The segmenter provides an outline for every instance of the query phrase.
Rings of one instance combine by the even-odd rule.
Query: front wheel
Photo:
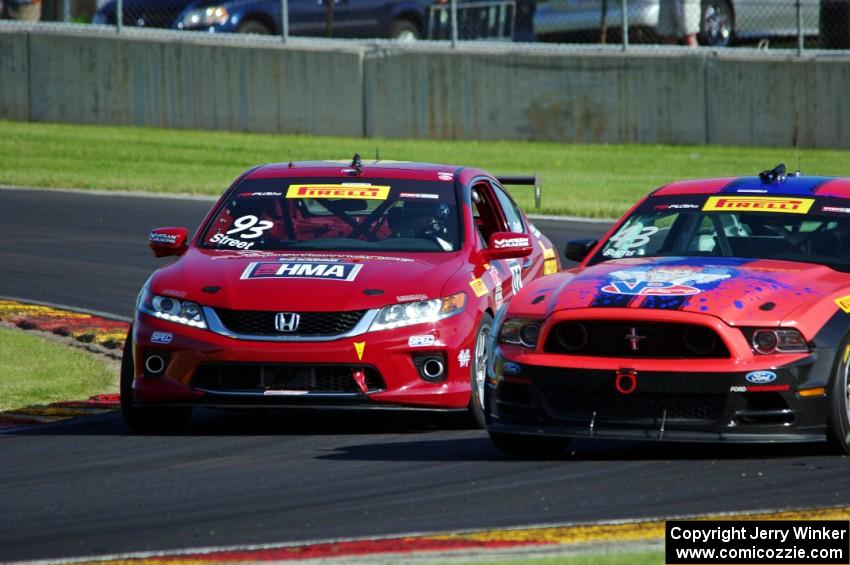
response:
[[[271,35],[272,32],[266,24],[257,20],[249,19],[244,21],[237,26],[237,33],[253,34],[260,35]]]
[[[562,454],[570,442],[569,438],[546,436],[527,435],[497,432],[490,432],[489,435],[495,447],[507,455],[514,457],[528,459],[545,459],[556,458]]]
[[[489,343],[493,319],[489,313],[485,313],[480,322],[477,331],[470,363],[470,383],[471,393],[469,407],[470,412],[477,426],[483,428],[485,424],[484,409],[484,389],[486,385],[486,369],[489,356]]]
[[[132,332],[132,326],[126,338],[121,361],[120,387],[121,410],[124,421],[131,430],[138,433],[173,433],[179,431],[184,427],[191,415],[192,408],[174,407],[140,407],[135,404],[132,387],[135,376],[133,357]]]
[[[831,449],[838,454],[850,454],[850,380],[847,375],[850,371],[850,364],[845,353],[846,348],[850,347],[850,340],[846,339],[837,353],[839,359],[837,363],[829,396],[828,439]]]

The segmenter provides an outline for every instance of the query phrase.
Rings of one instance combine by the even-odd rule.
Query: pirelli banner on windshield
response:
[[[707,199],[702,209],[704,211],[765,212],[807,214],[814,202],[814,198],[779,197],[742,196],[712,196]]]
[[[355,199],[378,200],[385,200],[389,197],[390,186],[380,186],[368,184],[360,184],[353,183],[349,184],[294,184],[289,186],[285,198],[304,199]]]

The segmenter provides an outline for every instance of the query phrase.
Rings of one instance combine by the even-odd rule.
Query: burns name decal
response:
[[[294,261],[290,262],[256,262],[250,263],[242,274],[240,279],[311,279],[334,280],[350,282],[354,280],[363,266],[362,264],[357,264],[338,262],[299,262]]]
[[[724,268],[702,268],[683,266],[669,267],[657,267],[644,270],[627,270],[611,272],[609,276],[611,281],[601,288],[602,292],[613,294],[637,296],[684,296],[697,294],[703,291],[698,286],[720,281],[730,278],[731,274]]]

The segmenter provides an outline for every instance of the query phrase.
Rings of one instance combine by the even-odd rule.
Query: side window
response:
[[[472,206],[475,225],[481,237],[483,246],[486,247],[490,236],[493,233],[505,230],[497,201],[489,184],[485,182],[481,182],[474,185],[472,189]]]
[[[506,194],[504,190],[499,187],[494,185],[493,190],[501,206],[507,225],[508,231],[517,232],[525,232],[521,214],[512,199]]]

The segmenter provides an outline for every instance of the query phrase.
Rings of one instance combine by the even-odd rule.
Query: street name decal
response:
[[[361,185],[352,184],[350,185],[332,184],[301,184],[299,185],[290,185],[286,194],[286,198],[323,198],[348,199],[386,200],[389,194],[390,186]]]
[[[358,264],[335,262],[255,262],[249,264],[240,278],[245,279],[316,279],[346,281],[354,281],[363,264]]]
[[[714,196],[708,198],[703,207],[703,211],[748,211],[807,214],[815,199],[807,198],[775,197],[747,197],[725,196]]]

